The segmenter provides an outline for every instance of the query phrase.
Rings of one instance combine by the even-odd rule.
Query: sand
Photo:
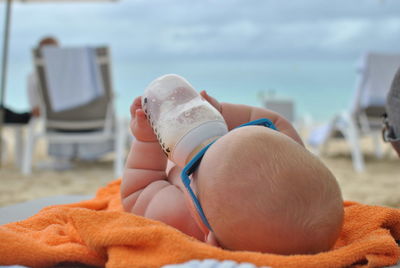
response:
[[[322,156],[322,160],[330,169],[337,179],[341,188],[343,196],[345,200],[350,200],[372,205],[381,205],[400,208],[400,160],[393,150],[388,144],[384,144],[384,154],[382,158],[377,158],[373,151],[372,141],[364,137],[361,142],[364,153],[364,157],[366,168],[365,172],[357,173],[353,168],[350,151],[347,145],[344,141],[334,141],[326,154]]]
[[[89,162],[75,161],[73,169],[60,172],[49,170],[34,168],[32,174],[28,176],[23,176],[13,162],[13,140],[11,129],[6,129],[4,137],[7,143],[7,157],[0,169],[0,207],[37,198],[63,194],[71,194],[94,195],[98,188],[105,185],[114,179],[112,154],[97,162]],[[382,205],[400,208],[400,160],[388,144],[384,145],[384,155],[382,159],[377,159],[373,153],[372,141],[366,138],[361,140],[366,162],[366,171],[362,173],[356,173],[353,169],[349,147],[344,141],[332,141],[329,150],[320,157],[337,178],[345,200],[350,200],[372,205]],[[50,160],[46,154],[47,147],[45,141],[40,141],[34,154],[34,163],[39,163]]]

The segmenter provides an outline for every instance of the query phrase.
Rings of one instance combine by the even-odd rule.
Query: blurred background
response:
[[[369,51],[384,53],[400,53],[400,0],[323,1],[308,0],[279,1],[275,0],[118,0],[120,1],[83,3],[73,2],[13,3],[9,53],[9,66],[5,104],[17,111],[29,110],[28,98],[26,92],[28,74],[33,70],[32,50],[43,36],[55,36],[62,46],[108,46],[111,53],[111,67],[117,114],[121,117],[129,118],[129,107],[135,96],[141,95],[145,87],[156,77],[169,72],[185,76],[198,91],[204,89],[220,101],[263,106],[265,98],[290,100],[295,103],[295,117],[307,125],[308,129],[298,129],[306,140],[310,125],[319,125],[328,122],[334,115],[350,106],[354,98],[357,82],[357,70],[362,56]],[[336,143],[329,155],[323,155],[322,159],[337,177],[342,188],[345,198],[362,202],[400,207],[399,187],[400,175],[399,159],[387,145],[384,158],[376,159],[368,141],[364,141],[363,153],[366,163],[366,172],[354,172],[349,147],[344,143]],[[77,164],[72,171],[35,170],[30,176],[22,176],[16,168],[9,164],[0,170],[0,178],[6,182],[0,186],[0,206],[53,194],[93,194],[98,187],[113,179],[112,162],[106,159],[99,163]],[[46,157],[46,149],[41,148],[35,157],[40,160]],[[5,12],[5,3],[0,1],[0,20]]]
[[[48,35],[56,36],[62,46],[96,45],[103,44],[111,48],[114,86],[118,114],[129,116],[128,108],[134,96],[139,95],[150,81],[161,74],[176,73],[185,77],[198,89],[205,89],[222,101],[260,105],[259,92],[263,91],[284,98],[288,97],[296,101],[297,115],[310,115],[317,121],[327,120],[338,111],[347,107],[355,91],[356,67],[359,59],[365,51],[398,52],[400,41],[400,2],[395,0],[330,1],[304,0],[289,1],[227,0],[203,0],[199,1],[165,0],[144,1],[140,0],[122,0],[115,2],[85,3],[39,3],[23,4],[15,2],[13,6],[10,39],[9,74],[5,104],[20,110],[29,109],[26,94],[26,76],[33,69],[31,51],[41,37]],[[3,17],[5,6],[3,2],[0,6],[0,13]]]

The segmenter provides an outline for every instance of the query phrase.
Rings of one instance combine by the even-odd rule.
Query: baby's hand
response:
[[[131,117],[131,121],[130,126],[132,133],[136,138],[137,140],[147,142],[152,142],[157,141],[157,139],[146,117],[144,110],[142,109],[141,98],[139,95],[134,101],[130,108]]]
[[[287,135],[300,144],[304,146],[300,136],[288,120],[287,120],[281,115],[273,111],[263,108],[244,105],[224,103],[220,103],[214,98],[208,95],[205,90],[199,94],[221,113],[225,120],[228,126],[229,130],[233,129],[245,123],[258,119],[263,118],[267,118],[272,121],[277,128],[280,132]]]
[[[215,108],[221,113],[222,112],[221,108],[221,104],[214,98],[210,96],[209,96],[205,90],[204,90],[200,92],[200,95]]]

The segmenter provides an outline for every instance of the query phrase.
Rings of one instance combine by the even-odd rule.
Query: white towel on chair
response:
[[[53,111],[57,112],[73,108],[87,103],[103,95],[104,89],[98,64],[96,62],[96,52],[94,48],[81,48],[75,47],[67,48],[49,47],[43,48],[43,56],[45,68],[45,73],[50,101]]]

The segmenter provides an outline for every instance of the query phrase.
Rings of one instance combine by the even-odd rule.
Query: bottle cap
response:
[[[184,168],[185,164],[191,159],[187,159],[188,157],[196,147],[205,141],[215,137],[219,137],[225,135],[228,131],[227,127],[224,121],[208,121],[192,129],[177,142],[174,148],[171,153],[171,160],[179,166]]]

